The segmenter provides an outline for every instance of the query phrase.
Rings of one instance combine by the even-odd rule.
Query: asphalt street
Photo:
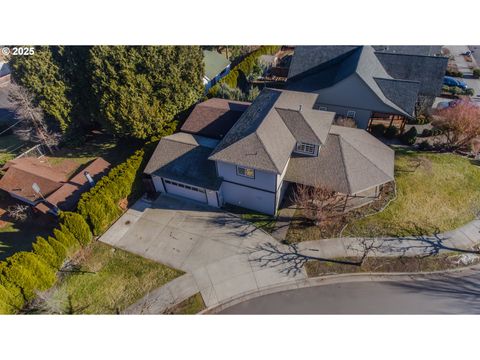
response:
[[[276,293],[256,298],[233,306],[224,310],[221,314],[476,314],[480,313],[480,271],[466,276],[444,276],[425,280],[374,282],[352,282],[326,285],[299,289]]]

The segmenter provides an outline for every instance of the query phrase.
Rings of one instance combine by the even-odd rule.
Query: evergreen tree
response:
[[[69,90],[61,70],[58,65],[53,56],[50,48],[45,45],[40,47],[36,47],[34,55],[26,56],[13,56],[10,61],[12,77],[15,82],[24,87],[33,95],[34,105],[41,107],[49,119],[54,121],[54,125],[57,126],[64,132],[66,131],[71,122],[71,116],[72,104],[67,95]]]
[[[121,136],[130,136],[141,139],[145,139],[157,135],[169,134],[174,131],[176,124],[174,120],[176,115],[192,106],[203,95],[203,54],[198,46],[96,46],[91,49],[91,57],[92,85],[98,100],[99,108],[104,125],[108,129],[114,134]]]

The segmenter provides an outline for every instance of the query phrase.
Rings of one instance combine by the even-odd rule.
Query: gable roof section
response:
[[[363,130],[349,128],[332,125],[331,130],[325,145],[320,150],[318,157],[310,157],[294,154],[290,160],[284,180],[312,186],[323,186],[338,192],[346,194],[354,194],[373,187],[393,180],[394,151]]]
[[[414,81],[391,79],[375,78],[376,83],[380,88],[383,94],[402,109],[403,109],[410,114],[413,114],[415,110],[415,105],[417,100],[420,84],[418,81]]]
[[[283,91],[270,89],[264,89],[231,129],[215,149],[209,159],[212,160],[225,162],[271,172],[281,173],[287,162],[296,141],[274,108],[274,106],[281,97]]]
[[[204,73],[206,77],[210,80],[214,78],[226,68],[231,62],[223,55],[215,51],[203,50],[204,62]]]
[[[291,80],[297,79],[301,77],[304,77],[328,67],[334,67],[343,61],[343,59],[349,55],[355,50],[359,48],[359,46],[296,46],[289,70],[288,77]]]
[[[420,81],[419,93],[428,96],[437,96],[441,91],[444,76],[448,62],[448,58],[440,56],[428,56],[404,54],[395,53],[375,52],[376,56],[379,60],[384,68],[392,77],[401,79],[417,81]]]
[[[180,131],[218,139],[222,139],[245,111],[251,103],[216,98],[212,98],[196,105],[191,113],[182,126]]]
[[[206,139],[199,136],[183,133],[178,133],[162,138],[157,146],[143,173],[164,177],[208,189],[217,190],[222,182],[217,176],[214,161],[207,160],[215,144],[216,146],[216,141],[211,139]]]
[[[48,196],[46,198],[47,203],[42,202],[35,207],[42,212],[46,213],[55,206],[59,207],[62,210],[72,210],[78,202],[82,193],[90,189],[90,184],[84,173],[88,172],[95,182],[97,181],[107,173],[111,165],[111,164],[100,157],[93,161],[86,167],[59,188]]]
[[[279,108],[275,107],[276,110],[294,137],[299,142],[303,142],[313,144],[323,145],[327,139],[330,127],[335,117],[335,113],[310,109],[295,110]]]

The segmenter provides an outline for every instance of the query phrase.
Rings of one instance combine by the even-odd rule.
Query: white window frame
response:
[[[350,111],[347,111],[347,113],[346,117],[348,118],[355,119],[356,115],[356,111],[352,110],[348,110]]]
[[[295,151],[299,153],[310,155],[315,155],[316,151],[316,145],[307,143],[299,142],[296,145]]]
[[[255,179],[255,170],[251,168],[241,166],[237,166],[236,168],[236,172],[237,176],[246,177],[246,178]],[[251,172],[251,175],[248,175],[248,172]]]

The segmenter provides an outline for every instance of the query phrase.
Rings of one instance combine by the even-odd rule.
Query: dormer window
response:
[[[300,142],[296,144],[296,148],[295,152],[310,155],[315,155],[316,151],[316,146],[317,145]]]

